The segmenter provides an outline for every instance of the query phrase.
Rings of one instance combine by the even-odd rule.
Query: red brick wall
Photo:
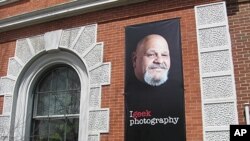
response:
[[[228,5],[229,24],[232,43],[233,60],[234,66],[235,78],[236,88],[238,107],[239,120],[240,124],[245,124],[246,122],[244,116],[244,103],[250,103],[250,2],[246,2],[244,3],[240,3],[232,5]]]
[[[4,96],[0,96],[0,114],[2,114],[3,110],[3,106]]]
[[[6,76],[7,72],[8,62],[9,58],[14,56],[15,46],[15,42],[13,41],[14,42],[10,42],[0,43],[0,77],[5,76]]]

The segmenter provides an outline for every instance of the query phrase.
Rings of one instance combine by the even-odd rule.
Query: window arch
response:
[[[7,119],[6,128],[6,134],[0,137],[6,137],[14,141],[30,141],[31,125],[32,116],[33,116],[32,107],[34,96],[34,89],[41,76],[46,74],[47,71],[59,65],[66,65],[71,67],[79,76],[81,88],[80,95],[79,126],[79,133],[78,140],[100,140],[100,133],[109,133],[109,108],[101,108],[101,87],[104,85],[110,85],[111,77],[111,62],[103,62],[103,42],[96,43],[97,29],[97,24],[83,26],[70,29],[47,32],[45,34],[17,40],[16,47],[15,56],[9,59],[8,69],[7,74],[9,75],[0,78],[0,84],[1,88],[0,93],[8,94],[8,97],[13,98],[12,105],[4,107],[9,115],[5,118]]]
[[[11,133],[10,138],[14,138],[15,141],[23,141],[21,140],[30,141],[35,140],[35,137],[39,136],[41,132],[33,132],[39,124],[34,122],[39,122],[39,119],[52,119],[52,117],[59,120],[65,117],[64,120],[75,118],[77,117],[77,120],[74,121],[79,128],[77,132],[82,133],[78,135],[78,140],[87,140],[88,136],[88,113],[89,85],[89,81],[88,72],[84,62],[77,56],[75,54],[65,50],[63,51],[51,53],[46,53],[40,57],[36,59],[21,73],[19,78],[16,83],[16,87],[14,93],[14,103],[12,111],[11,128]],[[67,109],[72,111],[68,113],[57,112],[55,107],[52,111],[50,107],[48,111],[44,110],[39,111],[36,109],[40,106],[43,107],[41,103],[38,102],[39,98],[35,96],[39,93],[51,93],[64,92],[68,92],[75,91],[78,96],[78,108],[74,107],[74,105],[67,105],[72,107]],[[55,80],[61,83],[54,86],[51,86],[49,90],[45,90],[47,86],[45,82],[48,82],[50,77],[54,80],[52,75],[57,74],[61,76],[67,76],[64,78],[60,77],[56,77]],[[64,87],[62,82],[66,80],[68,84]],[[53,106],[58,107],[59,102],[58,102]],[[64,139],[62,140],[67,140],[67,135]],[[46,114],[48,113],[54,113],[52,114]]]
[[[46,141],[50,140],[67,141],[78,140],[79,122],[80,97],[80,90],[81,90],[79,77],[73,68],[66,66],[62,66],[57,66],[44,73],[38,80],[38,82],[33,91],[34,96],[33,103],[33,115],[32,117],[30,139],[31,141],[42,140]]]

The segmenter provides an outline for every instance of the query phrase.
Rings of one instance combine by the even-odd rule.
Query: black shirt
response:
[[[133,80],[132,83],[128,83],[126,89],[126,99],[125,97],[126,105],[126,141],[185,141],[185,123],[184,100],[183,87],[182,83],[174,80],[167,80],[167,82],[159,86],[151,86],[137,80]]]

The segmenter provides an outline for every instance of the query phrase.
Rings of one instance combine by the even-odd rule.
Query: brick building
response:
[[[56,136],[65,136],[69,140],[79,139],[77,140],[112,141],[125,141],[125,102],[124,98],[125,76],[125,28],[129,26],[171,19],[179,18],[180,22],[184,87],[185,119],[186,141],[202,141],[229,140],[229,124],[247,124],[244,112],[245,103],[250,103],[250,0],[230,0],[226,1],[216,0],[187,0],[183,1],[173,0],[169,1],[165,0],[47,0],[40,1],[35,0],[0,0],[0,127],[0,140],[31,140],[30,135],[33,126],[43,124],[42,119],[48,119],[42,115],[48,111],[38,109],[44,106],[47,100],[45,96],[39,99],[45,100],[42,106],[33,94],[44,93],[49,86],[51,91],[59,91],[54,89],[54,80],[65,93],[74,93],[74,102],[80,105],[76,113],[72,107],[70,114],[64,113],[64,120],[71,121],[77,126],[77,137],[73,138],[73,131]],[[49,118],[61,118],[57,113]],[[60,79],[59,75],[65,75],[64,79]],[[65,80],[68,84],[60,84]]]

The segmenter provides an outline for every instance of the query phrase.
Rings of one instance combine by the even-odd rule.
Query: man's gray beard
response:
[[[144,75],[144,81],[148,84],[152,86],[159,86],[166,82],[168,79],[168,72],[170,71],[166,70],[165,71],[165,72],[163,76],[158,80],[157,78],[157,80],[153,78],[153,77],[147,70],[146,73]]]

